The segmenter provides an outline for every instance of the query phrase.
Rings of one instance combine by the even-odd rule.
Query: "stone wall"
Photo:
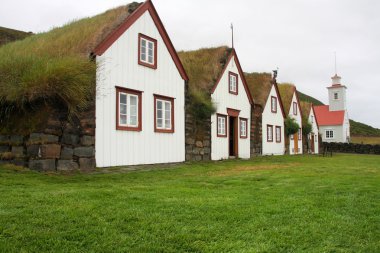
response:
[[[341,143],[328,143],[324,142],[322,146],[321,153],[326,149],[330,152],[345,153],[366,154],[375,154],[380,155],[380,145],[369,145],[365,144]]]
[[[55,171],[90,170],[94,169],[96,165],[95,160],[95,106],[80,114],[74,119],[68,121],[66,113],[56,111],[50,115],[46,125],[39,131],[25,136],[17,135],[0,135],[0,164],[4,164],[8,163],[28,167],[33,170],[42,171]]]
[[[251,112],[251,131],[250,135],[251,145],[251,157],[258,156],[262,154],[262,112],[263,108],[260,105],[256,104],[252,107]]]

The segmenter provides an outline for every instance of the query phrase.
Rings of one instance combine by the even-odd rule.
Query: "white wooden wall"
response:
[[[293,96],[289,112],[289,116],[292,118],[294,118],[302,130],[302,119],[301,115],[300,106],[298,102],[296,97],[296,93],[294,93]],[[290,145],[289,150],[289,154],[293,155],[294,153],[294,140],[291,140],[289,135],[289,141]],[[302,139],[300,140],[298,140],[298,146],[299,150],[298,154],[302,154],[303,152],[303,150]],[[294,115],[293,112],[293,102],[297,102],[298,109],[297,110],[297,115]],[[303,139],[303,136],[302,137]]]
[[[250,159],[250,141],[251,111],[251,105],[245,91],[244,86],[235,61],[235,57],[232,57],[216,89],[212,95],[212,99],[217,108],[217,113],[227,115],[227,108],[238,110],[240,110],[240,117],[248,119],[247,132],[248,138],[244,139],[240,138],[240,120],[238,126],[238,158]],[[221,137],[217,137],[217,119],[216,114],[211,116],[211,159],[214,160],[229,159],[229,141],[228,134],[226,138]],[[229,93],[228,81],[229,71],[239,74],[238,87],[238,95],[234,95]],[[227,134],[230,128],[229,123],[227,118]]]
[[[308,137],[310,141],[311,139],[311,135],[314,135],[314,152],[315,154],[319,154],[319,130],[316,121],[316,117],[315,117],[313,109],[311,109],[309,115],[308,120],[310,123],[313,122],[312,124],[312,132],[311,132]],[[313,121],[312,120],[313,117]]]
[[[284,125],[284,121],[282,113],[281,108],[280,102],[277,95],[275,87],[272,84],[272,87],[263,111],[262,118],[262,155],[283,155],[285,151],[285,144]],[[273,125],[273,142],[267,142],[267,125]],[[271,110],[271,97],[273,96],[277,98],[277,113],[273,113]],[[279,143],[276,142],[276,126],[281,126],[281,142]]]
[[[101,56],[97,58],[98,69],[97,74],[96,109],[96,163],[100,167],[178,162],[185,161],[184,104],[184,81],[181,77],[149,13],[146,12]],[[142,132],[120,131],[116,130],[116,94],[115,86],[119,86],[143,91],[142,96]],[[174,97],[175,119],[175,133],[154,133],[154,101],[153,94]],[[157,70],[138,65],[138,33],[157,39],[158,55]]]

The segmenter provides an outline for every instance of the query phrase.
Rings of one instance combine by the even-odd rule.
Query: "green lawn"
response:
[[[264,157],[246,161],[232,161],[177,165],[165,170],[125,172],[121,169],[110,170],[105,173],[66,175],[46,174],[0,167],[0,252],[219,252],[380,252],[380,156],[338,155],[330,158],[303,156],[295,157]]]

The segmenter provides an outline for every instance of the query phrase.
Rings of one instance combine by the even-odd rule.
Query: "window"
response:
[[[154,119],[155,125],[155,132],[172,133],[174,133],[174,98],[158,95],[154,95],[154,100],[155,112],[154,116],[156,118]]]
[[[232,72],[229,72],[229,93],[237,95],[238,93],[238,75]]]
[[[227,116],[225,115],[217,114],[217,136],[220,137],[227,137],[227,129],[226,125],[227,121]]]
[[[333,139],[334,137],[334,131],[332,130],[326,130],[325,133],[326,139]]]
[[[299,129],[298,134],[298,140],[302,140],[302,129]]]
[[[116,104],[117,108],[116,113],[117,111],[116,130],[137,131],[141,131],[142,128],[141,123],[141,92],[139,91],[118,87],[116,87],[116,99],[117,103]]]
[[[271,125],[267,125],[267,141],[269,142],[273,142],[273,126]]]
[[[293,102],[293,114],[296,115],[297,115],[298,111],[298,107],[296,102]]]
[[[334,93],[334,99],[337,100],[339,99],[338,93]]]
[[[314,121],[314,116],[311,116],[311,122],[313,125]]]
[[[157,40],[154,39],[149,37],[142,34],[139,34],[139,39],[138,56],[139,54],[138,61],[139,65],[145,66],[148,67],[155,69],[157,68]]]
[[[276,142],[279,143],[281,142],[281,137],[282,139],[281,134],[281,127],[280,126],[276,126]]]
[[[273,96],[271,98],[271,112],[276,113],[277,111],[277,98]]]
[[[248,126],[247,128],[248,124],[248,119],[242,118],[240,118],[240,138],[247,138],[248,136],[247,131],[248,133]]]

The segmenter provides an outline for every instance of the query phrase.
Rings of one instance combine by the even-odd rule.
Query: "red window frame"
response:
[[[273,113],[277,113],[277,97],[273,96],[271,96],[271,112]],[[273,109],[273,100],[275,100],[275,106]]]
[[[217,137],[223,137],[223,138],[227,137],[227,131],[228,133],[227,126],[227,115],[221,114],[216,114],[216,123]],[[219,134],[219,126],[218,121],[219,123],[218,118],[221,117],[225,119],[225,132],[224,136],[223,134]]]
[[[229,72],[228,79],[228,85],[229,93],[231,94],[238,95],[238,87],[239,81],[238,74],[231,72]],[[232,91],[231,88],[231,76],[234,76],[236,79],[236,91]]]
[[[142,129],[142,91],[135,90],[116,86],[116,130],[127,131],[141,131]],[[138,114],[137,112],[138,119],[138,123],[137,127],[121,126],[119,120],[119,113],[120,107],[119,102],[120,104],[119,98],[119,94],[122,93],[130,94],[138,96]]]
[[[154,94],[154,131],[158,133],[173,133],[175,132],[174,109],[175,109],[174,104],[174,99],[176,98]],[[157,100],[159,100],[166,101],[171,103],[171,129],[162,129],[157,127]],[[162,119],[165,120],[165,118]]]
[[[273,131],[273,125],[267,125],[267,142],[273,142],[274,138]],[[269,131],[270,133],[269,129],[271,129],[272,137],[271,141],[269,138]]]
[[[248,132],[249,134],[248,128],[249,130],[248,125],[248,119],[246,118],[240,118],[240,123],[239,121],[240,125],[240,129],[239,127],[240,134],[240,138],[243,139],[247,139],[248,137]],[[242,122],[245,122],[246,126],[246,135],[244,136],[242,135],[241,130],[241,126]]]
[[[157,40],[155,39],[140,33],[138,35],[138,64],[149,68],[156,69],[157,69]],[[141,60],[141,40],[144,39],[148,41],[153,42],[154,46],[154,50],[153,55],[154,53],[154,63],[152,64],[145,62]],[[148,55],[145,56],[148,57]]]
[[[297,102],[293,102],[293,114],[296,115],[298,114],[298,106]]]
[[[281,143],[282,139],[282,131],[281,126],[277,126],[275,127],[276,139],[276,143]],[[280,132],[279,136],[279,140],[277,137],[278,137],[277,134],[277,129],[279,129],[279,134]]]

